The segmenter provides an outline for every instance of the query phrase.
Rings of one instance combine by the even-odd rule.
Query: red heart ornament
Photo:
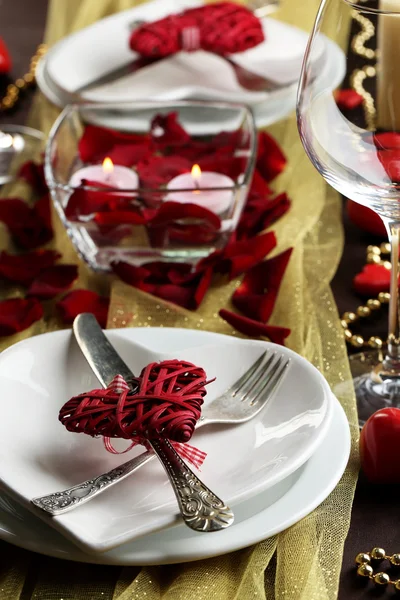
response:
[[[363,270],[354,277],[353,284],[356,291],[363,296],[377,295],[381,292],[388,292],[390,289],[390,285],[391,271],[383,265],[372,264],[368,264],[363,267]]]
[[[2,74],[6,74],[10,72],[12,67],[12,65],[11,58],[6,45],[3,39],[0,36],[0,73]]]
[[[60,410],[59,419],[69,431],[95,436],[99,435],[111,438],[135,439],[142,443],[149,439],[162,435],[172,441],[186,442],[191,438],[197,421],[200,417],[203,399],[206,394],[205,385],[207,384],[205,371],[188,362],[176,360],[171,360],[151,364],[144,368],[136,381],[139,387],[137,394],[129,391],[118,393],[111,390],[94,390],[71,399]]]
[[[360,440],[360,452],[362,469],[368,480],[375,483],[400,483],[400,462],[397,458],[400,446],[400,409],[396,408],[385,408],[379,410],[370,417],[365,424],[362,430]]]

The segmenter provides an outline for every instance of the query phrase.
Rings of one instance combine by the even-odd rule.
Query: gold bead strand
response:
[[[44,44],[40,44],[30,62],[29,70],[23,77],[19,78],[13,83],[8,85],[6,90],[6,94],[0,102],[0,112],[4,112],[13,108],[19,100],[21,92],[30,87],[35,83],[36,69],[40,59],[47,51],[47,46]]]
[[[372,336],[366,341],[362,335],[352,333],[350,326],[361,319],[370,317],[371,314],[381,309],[382,305],[390,303],[390,293],[386,292],[380,292],[377,298],[367,300],[366,304],[358,307],[355,312],[346,311],[341,318],[341,323],[343,328],[345,341],[352,346],[359,349],[364,348],[381,349],[383,346],[383,340],[377,336]],[[384,242],[380,246],[372,245],[368,246],[366,252],[366,260],[367,264],[374,264],[381,265],[390,270],[392,265],[385,257],[391,253],[390,243]]]
[[[400,579],[391,579],[389,575],[382,571],[375,573],[371,563],[372,562],[378,563],[387,560],[394,566],[400,566],[400,554],[396,553],[392,555],[387,555],[384,549],[379,547],[375,547],[369,552],[361,552],[355,557],[355,561],[357,568],[357,575],[367,578],[374,582],[378,586],[394,585],[395,590],[400,591]]]

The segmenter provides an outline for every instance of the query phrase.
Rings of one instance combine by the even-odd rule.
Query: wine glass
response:
[[[299,87],[297,109],[299,134],[309,158],[328,183],[345,196],[372,209],[383,219],[391,245],[391,284],[389,314],[389,332],[386,346],[381,350],[376,349],[354,355],[350,359],[361,427],[371,414],[384,407],[400,406],[400,341],[398,281],[399,271],[400,205],[400,0],[322,0],[305,56]],[[362,107],[341,109],[337,94],[320,75],[320,58],[334,49],[341,48],[339,65],[343,72],[343,88],[351,87],[363,97]]]

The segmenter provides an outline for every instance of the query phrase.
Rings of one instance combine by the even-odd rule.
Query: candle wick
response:
[[[199,190],[200,186],[200,183],[198,179],[196,178],[194,178],[194,186],[195,190]]]

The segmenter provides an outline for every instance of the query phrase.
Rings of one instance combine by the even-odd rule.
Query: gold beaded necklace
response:
[[[12,83],[7,86],[6,93],[2,100],[0,102],[0,113],[9,110],[15,106],[20,97],[21,92],[31,86],[35,83],[36,68],[40,59],[47,51],[47,46],[44,44],[40,44],[30,62],[29,71]]]
[[[383,348],[383,340],[377,336],[372,336],[366,341],[362,335],[352,333],[350,326],[361,319],[370,317],[372,313],[381,309],[382,305],[388,304],[390,300],[390,293],[386,292],[380,292],[377,298],[367,300],[366,304],[358,306],[355,312],[346,311],[341,317],[341,322],[343,329],[346,342],[352,346],[359,349],[363,347],[378,349]],[[367,247],[367,255],[366,262],[369,264],[378,264],[383,266],[389,270],[391,269],[391,265],[390,261],[383,259],[382,261],[382,256],[390,255],[390,243],[383,243],[379,246],[375,246],[371,245]]]

